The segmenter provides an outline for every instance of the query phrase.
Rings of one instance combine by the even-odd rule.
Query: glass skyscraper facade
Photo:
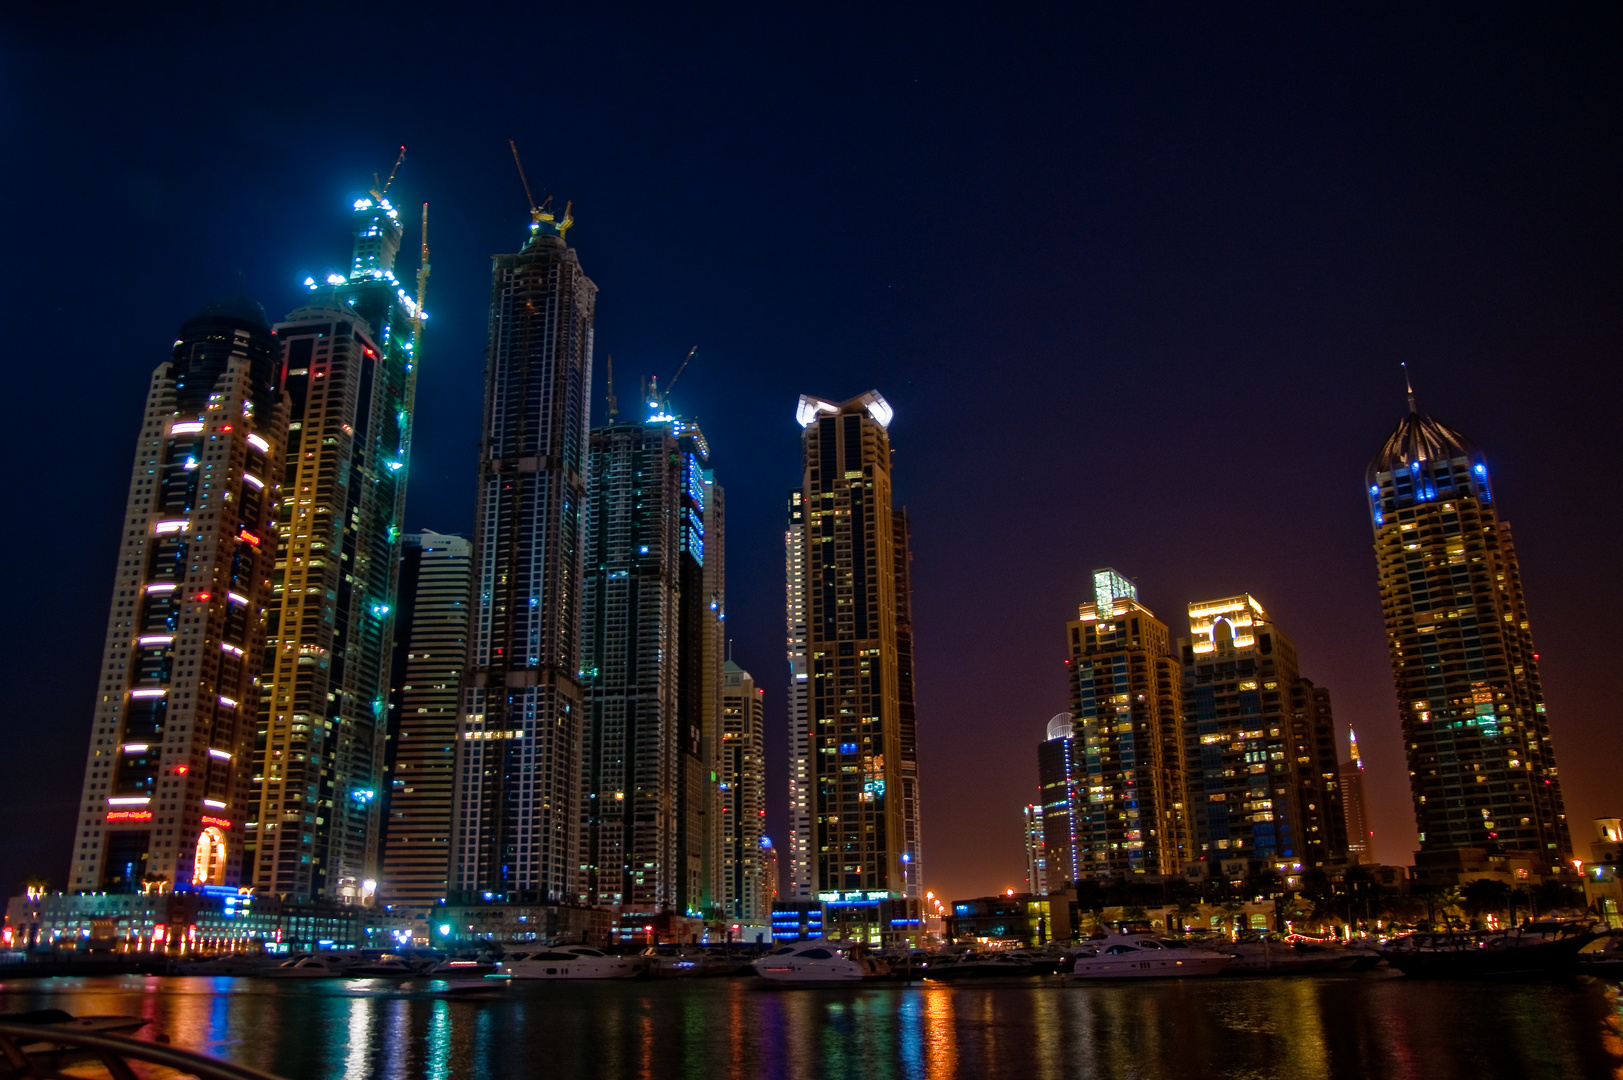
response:
[[[1509,524],[1499,518],[1498,499],[1483,452],[1458,431],[1417,411],[1411,394],[1409,411],[1368,466],[1366,483],[1383,612],[1408,761],[1421,856],[1472,849],[1493,853],[1526,852],[1548,869],[1569,863],[1572,851],[1525,598]]]
[[[669,415],[656,391],[646,421],[613,422],[592,432],[587,500],[582,653],[585,706],[582,733],[580,896],[587,904],[619,905],[628,917],[672,912],[697,918],[718,902],[716,773],[721,733],[723,624],[721,491],[708,467],[709,449],[698,426]]]
[[[252,880],[244,863],[244,819],[251,809],[250,768],[260,703],[257,681],[263,664],[264,622],[278,542],[276,510],[288,416],[275,337],[260,306],[243,296],[217,301],[183,324],[170,356],[152,374],[132,468],[71,867],[71,889],[78,891],[137,892],[150,882],[173,888],[235,887]]]
[[[580,618],[588,428],[596,289],[564,237],[568,222],[536,209],[528,240],[519,253],[494,258],[474,549],[474,608],[458,750],[451,891],[545,902],[574,900],[579,876],[578,837],[579,742],[582,704]]]

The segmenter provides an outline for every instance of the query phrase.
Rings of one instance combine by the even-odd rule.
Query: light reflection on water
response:
[[[1623,1076],[1623,1007],[1617,987],[1586,981],[1563,984],[1428,983],[1377,974],[1363,977],[1146,982],[1084,987],[1042,984],[952,988],[928,983],[853,990],[758,991],[745,980],[501,985],[474,999],[442,995],[444,984],[398,985],[363,980],[290,982],[221,978],[124,978],[17,980],[0,983],[0,1012],[55,1006],[79,1014],[143,1015],[178,1046],[199,1049],[295,1080],[395,1080],[627,1078],[631,1080],[816,1080],[851,1077],[908,1080],[990,1076],[1015,1078],[1130,1077],[1151,1080],[1356,1077],[1377,1080],[1485,1080]]]

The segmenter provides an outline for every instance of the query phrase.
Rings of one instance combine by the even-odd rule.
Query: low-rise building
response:
[[[1614,817],[1594,820],[1597,839],[1590,844],[1590,861],[1580,864],[1586,901],[1589,909],[1614,928],[1623,926],[1620,910],[1623,906],[1623,880],[1620,876],[1620,863],[1623,859],[1623,819]]]
[[[0,946],[33,952],[70,953],[144,953],[170,955],[210,955],[239,952],[292,952],[317,949],[350,949],[366,944],[357,906],[328,903],[296,903],[255,895],[251,889],[205,886],[192,891],[152,891],[141,893],[51,893],[35,890],[9,900]]]

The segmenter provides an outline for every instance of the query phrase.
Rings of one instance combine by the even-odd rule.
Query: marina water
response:
[[[988,986],[897,984],[837,990],[763,991],[740,979],[549,983],[504,986],[468,999],[411,986],[361,980],[275,981],[245,978],[121,977],[0,981],[0,1012],[55,1007],[74,1013],[140,1015],[153,1021],[143,1033],[295,1080],[391,1080],[628,1078],[706,1080],[969,1077],[1026,1078],[1369,1078],[1373,1080],[1528,1080],[1623,1077],[1623,1009],[1617,986],[1588,979],[1522,983],[1422,981],[1382,972],[1359,975],[1265,979],[1210,979],[1079,986],[1050,982]]]

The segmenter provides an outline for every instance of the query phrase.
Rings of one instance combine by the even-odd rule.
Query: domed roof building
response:
[[[1410,390],[1409,410],[1369,465],[1366,477],[1383,610],[1409,769],[1419,842],[1417,872],[1427,884],[1455,885],[1467,851],[1531,855],[1545,872],[1560,868],[1570,858],[1571,848],[1521,580],[1509,524],[1499,519],[1482,450],[1458,431],[1418,411]]]

